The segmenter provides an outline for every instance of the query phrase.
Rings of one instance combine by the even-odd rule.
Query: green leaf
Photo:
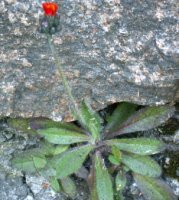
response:
[[[125,200],[126,199],[123,195],[122,191],[119,191],[115,196],[115,200]]]
[[[82,101],[81,106],[82,121],[81,122],[85,129],[87,129],[92,135],[94,139],[99,139],[100,137],[101,126],[102,120],[98,114],[91,108],[89,104],[86,103],[88,102]]]
[[[43,140],[41,143],[41,150],[43,154],[50,156],[57,155],[67,150],[69,146],[67,145],[55,145],[50,143],[46,141],[44,142]]]
[[[46,155],[46,151],[42,150],[44,149],[38,148],[34,148],[32,149],[28,149],[24,151],[24,152],[17,155],[18,156],[29,157],[33,158],[31,157],[36,156]]]
[[[122,102],[124,103],[120,103],[117,107],[112,114],[112,115],[107,118],[107,122],[106,131],[110,132],[111,131],[115,131],[121,124],[122,123],[129,118],[130,115],[134,113],[137,106],[137,105],[126,102]]]
[[[39,143],[39,148],[41,151],[42,153],[43,151],[43,155],[45,155],[49,156],[53,155],[53,150],[54,152],[55,145],[51,144],[45,140],[41,140]]]
[[[52,177],[57,178],[56,175],[56,171],[52,166],[52,162],[51,164],[52,157],[51,159],[47,159],[47,163],[44,168],[43,168],[39,171],[40,175],[44,177],[50,181],[51,176]]]
[[[112,146],[112,153],[117,161],[120,163],[121,159],[121,153],[116,146]]]
[[[15,156],[16,157],[11,160],[12,161],[12,165],[18,169],[19,169],[26,172],[35,172],[36,170],[35,165],[34,167],[33,156],[41,156],[43,155],[43,151],[39,148],[33,148],[35,149],[31,149],[24,151],[26,152],[20,153],[15,155]]]
[[[47,163],[45,156],[39,156],[41,157],[34,156],[33,159],[34,164],[37,170],[38,169],[44,168]]]
[[[77,132],[73,132],[66,129],[54,128],[49,128],[47,129],[42,129],[37,131],[40,135],[44,136],[47,141],[54,144],[71,144],[80,142],[84,142],[89,140],[89,138],[88,136]]]
[[[142,137],[144,138],[139,138],[121,139],[116,139],[108,140],[107,139],[106,144],[110,146],[115,146],[120,150],[121,150],[137,154],[142,155],[148,155],[155,154],[164,150],[165,146],[165,144],[159,140],[150,138],[146,138]]]
[[[113,155],[109,155],[108,158],[108,159],[111,163],[115,165],[119,165],[120,163]]]
[[[66,129],[70,131],[83,132],[82,129],[81,129],[72,123],[62,122],[56,122],[49,119],[43,118],[31,118],[33,119],[29,119],[29,125],[31,129],[35,130],[42,129],[55,128]]]
[[[57,155],[62,153],[67,150],[69,146],[65,145],[59,145],[55,147],[53,153],[53,155]]]
[[[119,191],[121,191],[123,188],[124,190],[124,188],[126,185],[127,181],[125,173],[123,171],[119,171],[116,176],[115,181],[116,190]]]
[[[157,106],[149,107],[145,108],[140,110],[130,117],[127,121],[122,124],[118,130],[119,131],[114,132],[108,136],[111,138],[118,135],[134,132],[139,131],[143,131],[154,128],[165,122],[167,120],[174,114],[175,108],[171,106],[165,105],[166,106],[161,106],[155,107]]]
[[[95,161],[95,166],[96,182],[96,188],[99,200],[113,200],[113,191],[111,178],[105,165],[102,160],[100,155],[96,154]]]
[[[123,152],[122,157],[122,161],[127,167],[133,171],[142,175],[148,176],[151,177],[159,177],[161,174],[161,169],[157,162],[153,160],[153,159],[148,156],[142,156],[134,154],[124,154]]]
[[[125,171],[119,171],[116,176],[115,179],[115,188],[116,190],[115,195],[115,199],[118,200],[123,200],[125,199],[122,193],[122,191],[125,187],[127,182],[126,176],[124,172]]]
[[[51,177],[49,180],[50,184],[52,188],[55,192],[60,192],[61,191],[61,187],[60,186],[57,178],[55,177]]]
[[[159,179],[150,178],[148,177],[142,176],[138,174],[134,174],[134,178],[137,184],[144,196],[146,200],[177,200],[178,198],[174,195],[172,191],[167,184],[163,181]]]
[[[24,152],[16,155],[16,157],[12,159],[12,164],[17,168],[23,171],[31,173],[37,171],[39,169],[43,168],[46,164],[46,160],[45,156],[44,156],[46,152],[39,148],[33,148],[35,149],[31,149],[27,150]]]
[[[117,147],[116,146],[112,146],[112,155],[108,155],[110,156],[108,158],[111,163],[115,165],[119,165],[121,161],[121,153]]]
[[[23,170],[21,171],[32,173],[37,171],[34,165],[34,163],[32,157],[27,157],[22,155],[18,155],[18,157],[12,159],[11,162],[13,166],[19,170]]]
[[[40,157],[45,155],[49,155],[49,151],[46,151],[48,150],[42,147],[36,147],[38,148],[28,149],[26,150],[22,153],[17,154],[16,156],[19,157],[17,156],[27,157],[31,157],[32,158],[36,156],[38,157],[39,156]],[[51,150],[52,150],[52,146],[51,149],[49,148]],[[55,148],[54,146],[53,148]]]
[[[93,148],[93,146],[91,145],[84,145],[84,146],[73,148],[75,149],[69,150],[60,155],[55,157],[51,160],[52,165],[56,170],[58,179],[59,178],[63,178],[77,171],[82,165],[84,161],[89,153]]]
[[[88,176],[87,181],[90,191],[90,199],[93,200],[98,200],[98,198],[96,186],[96,182],[95,179],[96,181],[95,172],[95,156],[93,153],[92,158],[92,164],[90,168],[90,171]]]
[[[60,180],[61,184],[62,187],[64,192],[67,194],[68,194],[69,197],[73,199],[74,199],[77,193],[77,191],[75,183],[72,178],[68,177],[64,178]]]
[[[96,189],[96,187],[92,189],[90,193],[90,197],[92,197],[89,199],[94,200],[99,200],[98,197]]]

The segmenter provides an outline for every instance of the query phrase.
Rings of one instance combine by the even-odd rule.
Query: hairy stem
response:
[[[48,35],[48,41],[53,57],[54,57],[56,66],[60,75],[61,76],[64,87],[64,89],[66,93],[69,98],[68,101],[70,102],[68,102],[70,109],[71,110],[74,117],[75,118],[76,118],[82,122],[83,122],[83,117],[81,115],[80,111],[76,102],[72,94],[72,92],[65,75],[64,73],[60,62],[54,47],[54,44],[53,44],[51,35]]]

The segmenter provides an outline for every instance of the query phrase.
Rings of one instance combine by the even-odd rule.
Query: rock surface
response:
[[[88,98],[94,108],[100,109],[111,103],[124,101],[128,101],[146,105],[159,104],[175,101],[179,99],[177,83],[179,76],[179,70],[177,64],[179,63],[177,14],[177,10],[179,5],[177,0],[156,1],[152,0],[74,0],[55,0],[60,6],[59,10],[61,15],[60,23],[61,25],[61,31],[53,35],[53,40],[66,75],[77,99],[79,101],[83,98]],[[1,0],[0,5],[0,116],[23,117],[36,117],[41,116],[51,118],[55,120],[60,120],[68,114],[68,107],[61,80],[57,75],[56,70],[45,35],[38,32],[39,18],[43,16],[43,12],[41,6],[41,0]]]

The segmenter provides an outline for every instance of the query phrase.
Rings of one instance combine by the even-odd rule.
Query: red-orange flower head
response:
[[[58,9],[58,4],[54,2],[44,2],[46,3],[42,3],[42,6],[46,16],[56,16]]]

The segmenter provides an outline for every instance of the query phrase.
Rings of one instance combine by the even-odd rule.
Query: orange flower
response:
[[[46,16],[55,16],[57,12],[58,8],[58,4],[54,2],[44,2],[46,3],[42,3],[42,6]]]

